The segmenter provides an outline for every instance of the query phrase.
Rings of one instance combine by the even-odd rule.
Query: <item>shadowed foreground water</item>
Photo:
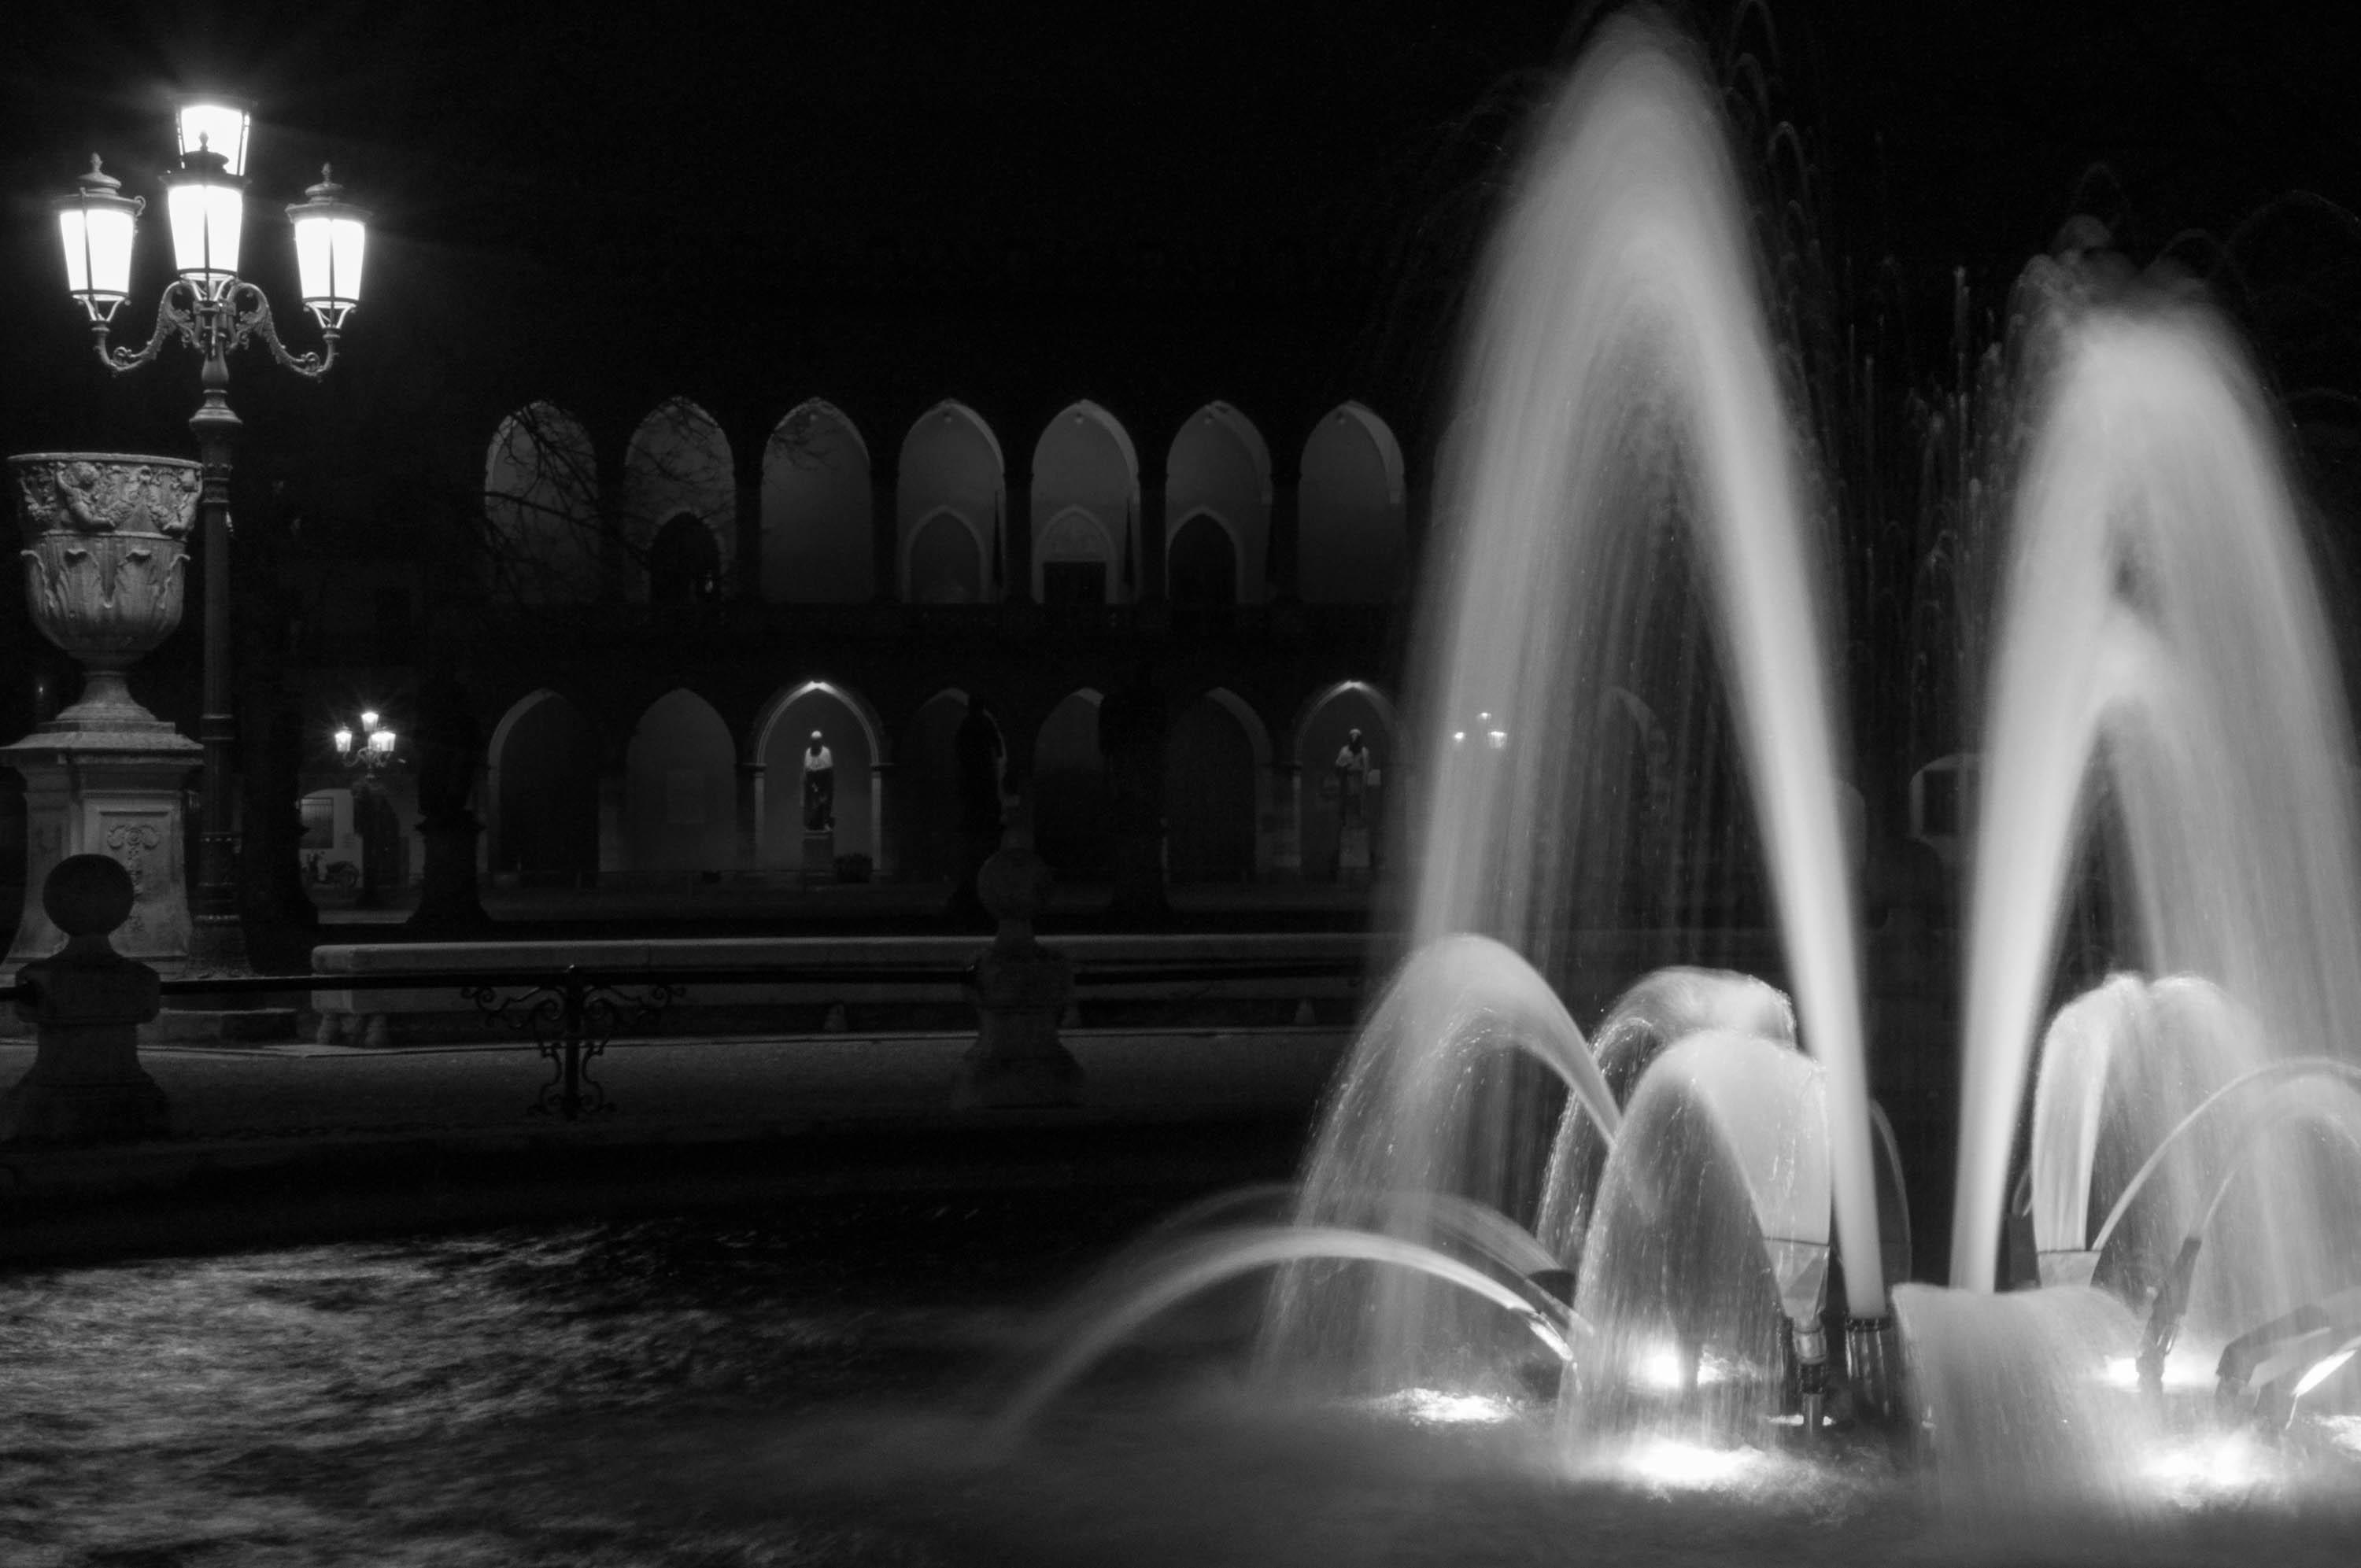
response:
[[[1188,1308],[1014,1446],[990,1436],[988,1395],[1042,1306],[1148,1212],[1137,1198],[840,1202],[796,1216],[589,1225],[20,1273],[0,1283],[0,1559],[16,1568],[50,1564],[511,1564],[1560,1563],[1593,1561],[1976,1559],[1997,1550],[1985,1530],[1938,1514],[1916,1478],[1876,1454],[1820,1465],[1763,1453],[1643,1446],[1591,1464],[1553,1430],[1541,1402],[1433,1395],[1362,1406],[1271,1406],[1235,1382],[1252,1289]],[[2255,1452],[2191,1456],[2186,1502],[2137,1532],[2098,1520],[2059,1521],[2044,1546],[2081,1561],[2344,1561],[2360,1527],[2345,1458]]]

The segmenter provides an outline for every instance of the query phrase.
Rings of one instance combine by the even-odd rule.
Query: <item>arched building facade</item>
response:
[[[682,878],[793,878],[809,871],[801,807],[807,749],[824,744],[833,762],[833,855],[882,880],[948,882],[961,866],[961,725],[979,704],[987,707],[1008,790],[1031,792],[1040,849],[1063,878],[1089,882],[1108,870],[1113,820],[1100,708],[1108,693],[1152,690],[1164,716],[1160,765],[1167,873],[1179,885],[1334,877],[1338,802],[1327,780],[1348,730],[1361,729],[1392,795],[1395,688],[1411,516],[1400,445],[1379,417],[1357,402],[1336,405],[1281,446],[1302,455],[1291,472],[1279,467],[1258,423],[1231,403],[1212,400],[1144,439],[1105,406],[1076,399],[1011,443],[972,404],[948,398],[918,412],[895,443],[873,444],[852,411],[817,397],[738,438],[692,400],[671,398],[626,432],[609,460],[587,424],[554,404],[532,403],[500,423],[486,452],[485,515],[492,565],[459,659],[489,737],[480,799],[486,871],[530,885],[606,885]]]

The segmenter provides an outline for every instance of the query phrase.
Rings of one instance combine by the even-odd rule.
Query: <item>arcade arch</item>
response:
[[[1336,874],[1342,805],[1334,766],[1352,729],[1359,729],[1378,780],[1367,788],[1363,808],[1373,828],[1372,843],[1382,842],[1385,806],[1396,786],[1398,721],[1393,702],[1375,685],[1358,680],[1345,680],[1325,687],[1310,698],[1296,724],[1293,758],[1301,770],[1301,849],[1303,872],[1308,880],[1333,880]]]
[[[494,875],[527,886],[584,886],[594,883],[598,870],[599,828],[598,787],[603,751],[599,731],[580,705],[550,688],[541,688],[517,700],[495,725],[488,743],[489,859]]]
[[[1137,454],[1126,431],[1110,412],[1086,399],[1070,405],[1050,420],[1037,442],[1033,455],[1030,514],[1034,533],[1031,592],[1042,603],[1126,603],[1137,597],[1139,483]]]
[[[904,439],[899,460],[896,492],[898,554],[903,598],[913,603],[989,602],[999,598],[1006,553],[1005,461],[997,439],[981,417],[964,404],[947,400],[919,417]]]
[[[1400,445],[1385,422],[1361,403],[1349,400],[1322,418],[1307,440],[1300,463],[1298,583],[1306,603],[1385,603],[1400,597],[1407,557],[1404,468]]]
[[[1224,401],[1206,404],[1181,425],[1169,450],[1166,466],[1165,513],[1179,522],[1167,532],[1167,596],[1175,605],[1261,603],[1268,570],[1268,523],[1272,491],[1268,450],[1259,432],[1243,413]]]
[[[801,866],[803,758],[814,732],[818,731],[833,762],[834,853],[868,855],[878,874],[884,874],[883,795],[875,787],[875,769],[884,762],[882,730],[873,711],[857,694],[829,681],[810,680],[774,696],[756,726],[753,755],[763,768],[758,861],[765,869],[790,869]]]
[[[735,553],[736,493],[732,457],[728,439],[711,416],[692,401],[676,396],[655,408],[638,426],[626,447],[620,527],[626,549],[645,569],[626,574],[630,598],[643,602],[653,597],[659,534],[685,514],[702,525],[710,541],[715,593],[727,579]],[[672,550],[677,558],[688,549],[675,541]]]
[[[1172,883],[1250,882],[1268,867],[1258,843],[1258,820],[1266,803],[1271,751],[1267,731],[1252,707],[1227,689],[1215,688],[1176,712],[1167,734],[1163,786],[1168,873]]]
[[[904,881],[945,883],[958,880],[962,865],[965,802],[961,774],[959,735],[973,697],[962,688],[945,688],[920,705],[902,729],[891,776],[892,824],[895,862]]]
[[[572,415],[546,401],[535,401],[503,419],[487,451],[484,487],[489,587],[495,597],[532,606],[585,602],[598,598],[601,583],[599,499],[595,449],[586,430]]]
[[[792,410],[774,430],[765,447],[762,475],[761,597],[768,602],[866,602],[875,592],[875,563],[872,542],[871,454],[857,427],[839,408],[815,398]]]
[[[635,872],[719,872],[736,868],[735,751],[727,726],[708,701],[686,688],[677,688],[658,698],[640,717],[626,750],[624,828],[629,867]]]

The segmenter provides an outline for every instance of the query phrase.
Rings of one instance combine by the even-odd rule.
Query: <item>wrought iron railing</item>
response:
[[[322,991],[343,992],[447,991],[489,1021],[533,1036],[540,1057],[551,1064],[551,1076],[528,1110],[570,1122],[612,1111],[613,1102],[590,1069],[625,1025],[656,1031],[671,1009],[698,986],[896,986],[915,989],[964,987],[973,979],[974,966],[831,965],[717,965],[520,966],[390,972],[313,972],[276,975],[192,975],[162,980],[159,988],[165,1000],[282,998]],[[1210,992],[1226,982],[1286,980],[1359,981],[1363,967],[1356,961],[1304,959],[1224,963],[1111,964],[1081,968],[1074,978],[1078,986],[1201,986]],[[38,984],[21,979],[0,988],[0,1003],[34,1001]]]

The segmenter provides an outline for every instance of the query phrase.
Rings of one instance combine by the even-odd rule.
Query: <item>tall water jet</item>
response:
[[[1605,566],[1631,493],[1675,484],[1708,577],[1806,1043],[1824,1065],[1836,1206],[1853,1311],[1883,1311],[1852,902],[1842,846],[1821,572],[1755,273],[1752,241],[1714,96],[1690,51],[1655,24],[1620,17],[1603,27],[1541,128],[1516,198],[1488,259],[1482,309],[1468,343],[1457,438],[1444,457],[1441,519],[1447,543],[1433,563],[1419,668],[1432,673],[1422,708],[1431,740],[1416,842],[1415,941],[1471,930],[1522,944],[1548,970],[1558,900],[1571,883],[1568,783],[1581,774],[1583,728],[1565,717],[1598,707],[1611,682],[1604,662],[1630,607],[1611,602]]]
[[[2127,883],[2117,961],[2211,981],[2251,1015],[2263,1054],[2352,1056],[2361,1011],[2347,723],[2270,413],[2243,353],[2215,313],[2182,296],[2092,303],[2064,269],[2043,262],[2028,277],[2043,305],[2034,441],[2018,485],[1987,743],[1969,931],[1962,1124],[1950,1277],[1957,1286],[1992,1288],[2011,1146],[2077,853],[2103,776],[2119,830]]]

